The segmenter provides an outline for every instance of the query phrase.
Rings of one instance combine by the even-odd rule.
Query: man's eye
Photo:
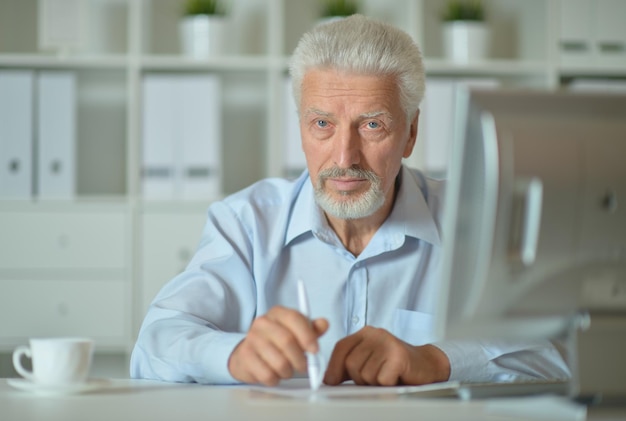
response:
[[[329,123],[327,121],[323,120],[317,120],[316,123],[317,126],[321,128],[323,128],[327,127]]]
[[[378,122],[374,121],[371,121],[367,123],[367,127],[370,129],[376,129],[380,127],[380,124]]]

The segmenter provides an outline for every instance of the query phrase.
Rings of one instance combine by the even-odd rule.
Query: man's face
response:
[[[389,212],[393,195],[394,180],[400,168],[402,158],[411,155],[417,130],[417,116],[409,122],[401,105],[398,88],[394,78],[342,73],[331,69],[315,69],[307,72],[303,80],[300,110],[300,125],[303,148],[318,204],[330,215],[343,219],[360,219],[371,215],[380,209]]]

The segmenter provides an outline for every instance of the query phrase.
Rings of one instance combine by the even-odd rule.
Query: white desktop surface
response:
[[[0,379],[0,420],[5,421],[27,421],[34,420],[57,421],[88,420],[149,420],[153,421],[164,420],[252,420],[256,421],[269,420],[275,421],[288,420],[347,420],[370,421],[407,419],[448,421],[453,420],[588,420],[586,407],[574,403],[565,398],[546,396],[465,401],[454,398],[419,398],[393,394],[376,396],[311,400],[260,393],[258,389],[242,386],[211,386],[192,384],[176,384],[137,380],[114,379],[108,380],[105,387],[87,393],[49,396],[16,389],[8,384],[6,379]],[[626,414],[618,411],[616,415],[596,419],[626,419],[618,414]]]

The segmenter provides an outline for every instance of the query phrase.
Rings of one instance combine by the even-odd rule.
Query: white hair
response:
[[[299,110],[302,82],[307,70],[318,68],[329,68],[351,73],[366,75],[394,76],[399,86],[400,100],[409,120],[414,116],[424,95],[424,69],[419,48],[407,33],[391,25],[360,15],[354,15],[329,23],[318,25],[302,36],[292,56],[290,67],[294,99]]]

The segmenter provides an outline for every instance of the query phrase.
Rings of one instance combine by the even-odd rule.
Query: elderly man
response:
[[[307,370],[305,352],[320,353],[328,363],[323,382],[333,386],[349,379],[358,384],[420,384],[454,379],[483,381],[524,377],[566,377],[569,371],[558,353],[548,341],[529,344],[436,342],[432,330],[441,260],[442,183],[426,178],[418,171],[403,167],[402,160],[413,152],[418,128],[419,106],[424,90],[424,74],[419,48],[402,30],[361,16],[354,16],[317,27],[303,36],[292,57],[291,72],[308,170],[295,181],[272,179],[262,181],[211,206],[199,248],[187,268],[160,291],[148,311],[132,355],[130,374],[134,377],[221,384],[237,382],[273,384]],[[309,290],[312,321],[297,310],[296,280],[302,279]]]

